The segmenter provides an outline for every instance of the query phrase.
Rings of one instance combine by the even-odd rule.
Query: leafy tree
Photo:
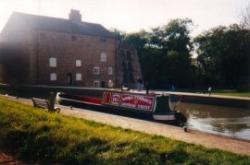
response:
[[[214,85],[214,86],[226,88],[235,88],[239,87],[241,79],[249,76],[250,50],[250,30],[244,29],[239,26],[235,24],[228,27],[220,27],[214,28],[200,35],[193,40],[199,46],[197,51],[198,55],[198,61],[202,67],[202,71],[201,73],[204,79],[205,83]]]
[[[148,81],[150,86],[154,88],[166,88],[173,84],[180,88],[185,88],[190,86],[192,81],[191,53],[192,47],[191,40],[189,35],[190,31],[189,27],[192,25],[192,21],[188,19],[175,19],[170,21],[167,25],[160,27],[153,28],[150,32],[141,31],[141,32],[128,35],[125,37],[125,41],[135,46],[138,52],[141,64],[144,79]]]
[[[241,22],[241,24],[244,28],[249,29],[250,29],[250,3],[246,8],[246,9],[242,11]]]
[[[133,45],[137,50],[139,55],[142,55],[144,53],[144,49],[145,45],[147,42],[147,32],[143,31],[140,31],[142,32],[130,34],[124,37],[126,38],[124,39],[126,43]]]
[[[110,30],[117,39],[122,40],[123,40],[126,34],[126,33],[119,30],[115,28],[114,28],[110,29]]]

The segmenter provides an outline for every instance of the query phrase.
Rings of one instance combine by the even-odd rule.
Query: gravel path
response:
[[[208,148],[215,148],[236,153],[250,156],[250,141],[246,141],[234,139],[222,136],[214,135],[197,131],[192,130],[187,133],[183,131],[183,129],[178,127],[161,123],[157,123],[152,121],[147,121],[139,119],[132,118],[105,113],[88,110],[84,110],[76,108],[74,108],[71,111],[69,107],[61,106],[61,113],[65,115],[91,120],[102,123],[110,125],[124,128],[138,131],[150,134],[160,135],[166,137],[173,139],[204,146]]]

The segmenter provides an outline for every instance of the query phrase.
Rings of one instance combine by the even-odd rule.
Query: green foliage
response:
[[[245,79],[245,84],[250,82],[246,80],[249,77],[250,66],[249,68],[250,60],[250,30],[240,28],[238,25],[232,25],[228,27],[218,27],[210,30],[195,38],[195,43],[198,47],[198,60],[200,64],[201,69],[199,74],[204,78],[203,80],[208,83],[218,87],[231,88],[235,89],[236,88],[242,86],[244,82],[240,82]]]
[[[241,26],[243,26],[245,28],[250,30],[250,2],[242,12],[241,17]]]
[[[125,38],[125,42],[135,46],[138,52],[143,74],[144,80],[148,81],[151,88],[160,88],[167,89],[173,84],[180,88],[190,87],[192,83],[192,79],[193,75],[191,63],[191,55],[192,47],[191,40],[189,34],[190,30],[189,29],[190,25],[192,25],[192,21],[188,19],[175,19],[170,21],[167,25],[161,27],[153,28],[151,32],[140,31],[142,32],[127,35]],[[185,79],[185,81],[182,80]]]
[[[55,163],[62,164],[248,164],[250,161],[250,157],[237,155],[213,149],[209,149],[157,136],[146,135],[146,134],[109,126],[81,119],[66,117],[59,114],[49,113],[42,110],[25,105],[0,97],[0,149],[8,151],[16,155],[21,159],[36,161],[42,164],[51,164]]]
[[[244,91],[250,90],[249,82],[250,78],[250,32],[249,28],[235,24],[228,27],[220,26],[203,33],[198,36],[191,42],[190,33],[190,28],[192,24],[192,21],[188,19],[173,19],[166,25],[154,28],[150,32],[143,31],[133,34],[125,35],[124,41],[132,45],[137,49],[141,65],[144,80],[148,82],[150,88],[167,89],[173,84],[179,89],[190,88],[195,89],[206,88],[209,86],[226,89],[236,89]],[[198,65],[192,65],[191,60],[191,52],[195,49],[198,55],[197,59]]]

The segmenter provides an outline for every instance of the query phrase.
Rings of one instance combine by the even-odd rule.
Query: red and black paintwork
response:
[[[102,102],[101,98],[95,97],[91,97],[85,96],[75,95],[63,93],[59,93],[58,98],[59,102],[62,101],[66,101],[80,103],[90,105],[102,106]]]
[[[139,113],[151,114],[155,120],[175,120],[175,116],[176,112],[171,109],[169,104],[171,104],[169,100],[169,95],[165,94],[166,95],[155,94],[153,93],[147,94],[144,92],[132,91],[110,90],[107,89],[102,91],[100,95],[100,89],[98,91],[99,95],[96,95],[96,91],[95,89],[92,89],[92,92],[88,92],[86,96],[83,92],[81,95],[77,94],[61,93],[58,94],[57,98],[59,102],[62,101],[85,104],[86,105],[91,105],[101,107],[106,107],[120,110],[121,111],[129,111]]]
[[[119,112],[130,112],[133,114],[137,113],[142,114],[147,114],[152,115],[155,120],[165,120],[171,121],[175,119],[180,120],[177,118],[185,118],[183,115],[175,111],[175,108],[181,98],[179,95],[175,95],[160,91],[152,91],[148,94],[144,91],[138,91],[132,90],[126,91],[119,89],[98,88],[88,87],[63,86],[57,86],[35,85],[20,85],[0,84],[0,88],[6,90],[14,91],[15,94],[20,93],[27,95],[31,94],[32,98],[36,93],[38,98],[47,98],[49,93],[54,92],[58,93],[57,96],[57,100],[65,102],[76,103],[98,107],[102,109],[109,109],[114,110],[115,108]],[[110,93],[114,93],[122,95],[129,95],[134,97],[134,101],[135,107],[125,107],[120,101],[115,105],[111,102],[105,101],[105,94]],[[141,101],[146,98],[152,98],[152,106],[150,103],[150,108],[145,108],[147,109],[142,108],[138,108],[139,105],[141,107]],[[43,96],[40,94],[44,94]]]

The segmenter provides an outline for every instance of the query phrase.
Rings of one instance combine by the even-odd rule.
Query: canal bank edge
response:
[[[222,106],[238,108],[250,109],[250,98],[245,97],[227,96],[216,95],[200,94],[193,93],[175,92],[169,92],[170,95],[175,97],[179,97],[181,101],[182,102],[198,104],[214,105],[218,106]]]
[[[250,98],[246,97],[231,96],[208,94],[193,93],[183,92],[158,91],[157,91],[152,90],[148,92],[152,93],[166,95],[170,94],[171,95],[179,98],[181,102],[193,103],[198,104],[203,104],[212,105],[225,106],[239,108],[243,108],[250,109]],[[72,92],[78,94],[86,93],[84,94],[87,95],[89,93],[93,94],[98,97],[102,97],[102,93],[105,88],[102,89],[86,87],[64,86],[58,86],[36,85],[16,85],[4,84],[0,83],[0,89],[7,90],[26,91],[30,92],[35,91],[42,92],[47,91],[48,93],[51,91],[59,91]],[[94,93],[90,90],[95,89]],[[113,90],[118,90],[119,92],[119,89],[115,89]]]
[[[73,111],[70,107],[62,106],[60,104],[61,112],[63,115],[81,118],[114,126],[146,133],[156,135],[158,135],[185,142],[203,146],[207,148],[214,148],[238,154],[250,156],[250,142],[246,140],[242,140],[234,139],[227,137],[210,134],[191,130],[187,133],[183,131],[183,129],[178,127],[150,121],[148,121],[110,114],[107,113],[88,110],[85,109],[73,108]],[[18,98],[9,96],[5,96],[6,98],[26,104],[32,105],[32,101],[30,99]]]

